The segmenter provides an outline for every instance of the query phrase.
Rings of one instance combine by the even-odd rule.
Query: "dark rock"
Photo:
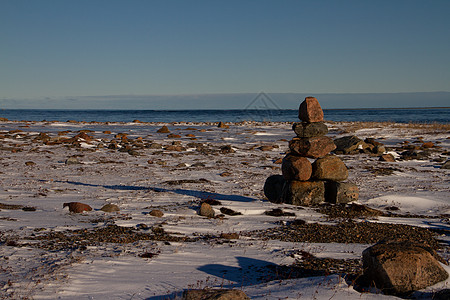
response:
[[[291,151],[301,156],[309,157],[314,158],[322,157],[328,154],[336,148],[336,147],[331,138],[324,136],[323,137],[303,138],[296,138],[292,139],[289,143],[289,147]]]
[[[75,213],[81,213],[85,211],[92,211],[92,208],[88,205],[83,203],[77,202],[71,202],[67,203],[64,203],[62,208],[69,207],[69,211]]]
[[[282,173],[284,178],[288,181],[293,180],[306,181],[310,179],[312,172],[312,166],[308,159],[305,157],[288,154],[285,157],[282,162]]]
[[[280,198],[282,193],[283,187],[285,185],[286,181],[282,175],[272,175],[267,178],[264,185],[264,193],[267,198],[270,202],[278,203],[282,202]]]
[[[324,181],[291,181],[286,184],[283,189],[281,197],[283,203],[291,204],[301,206],[309,206],[317,204],[323,202],[325,198],[325,188]]]
[[[106,212],[116,212],[120,211],[119,207],[117,205],[113,204],[107,204],[103,206],[100,210]]]
[[[395,162],[395,159],[393,155],[389,153],[388,154],[384,154],[380,156],[379,160],[381,161],[390,162]]]
[[[230,127],[223,122],[219,122],[217,127],[219,128],[223,128],[227,129]]]
[[[361,150],[367,148],[367,144],[362,140],[359,138],[355,136],[346,136],[344,137],[333,140],[336,146],[335,152],[342,151],[343,154],[348,154],[355,153],[358,149]]]
[[[408,150],[401,153],[401,159],[406,160],[424,160],[428,159],[429,153],[428,153],[424,151],[418,152],[414,150]]]
[[[344,163],[339,157],[333,155],[329,155],[318,159],[312,164],[312,178],[318,180],[343,181],[348,178],[348,172],[347,168]]]
[[[224,154],[235,153],[235,151],[236,150],[232,149],[231,145],[226,145],[221,147],[220,148],[220,153]]]
[[[383,146],[383,144],[377,141],[373,138],[367,138],[363,141],[367,144],[370,144],[374,146]]]
[[[304,101],[300,104],[299,111],[299,119],[305,122],[322,122],[323,120],[323,111],[319,103],[316,98],[312,97],[306,97]]]
[[[36,163],[32,161],[29,161],[25,162],[25,165],[28,166],[32,166],[36,165]]]
[[[220,212],[223,214],[232,216],[241,215],[243,214],[241,213],[228,208],[222,207],[221,209],[220,207]]]
[[[235,239],[239,239],[239,234],[237,233],[221,233],[220,237],[224,239],[229,239],[227,240]]]
[[[170,131],[166,125],[162,126],[159,130],[158,128],[157,133],[170,133]]]
[[[297,122],[295,123],[294,123],[292,128],[298,137],[302,138],[317,137],[326,135],[328,133],[328,129],[324,122],[316,122],[312,123],[304,122]]]
[[[386,152],[386,148],[384,146],[380,145],[373,147],[372,152],[372,153],[377,154],[382,154]]]
[[[182,300],[251,300],[243,291],[239,290],[231,290],[223,289],[219,290],[207,289],[202,289],[198,290],[187,290],[183,292]]]
[[[154,210],[150,211],[149,215],[152,216],[160,218],[164,216],[164,213],[162,211],[157,209],[152,209]]]
[[[295,216],[295,213],[290,212],[286,212],[279,208],[276,208],[269,211],[265,211],[264,213],[265,215],[278,217],[283,216]]]
[[[209,218],[213,218],[215,215],[214,209],[208,204],[204,202],[201,205],[199,213],[200,216],[203,216]]]
[[[347,182],[338,182],[330,181],[325,183],[325,201],[331,203],[346,203],[358,200],[359,194],[359,190],[356,184]]]
[[[363,260],[364,276],[367,281],[379,288],[386,294],[401,295],[430,286],[447,279],[448,274],[439,263],[429,249],[413,241],[402,240],[384,241],[376,244],[363,251]]]
[[[272,151],[275,147],[272,145],[264,145],[257,148],[258,149],[262,151]]]

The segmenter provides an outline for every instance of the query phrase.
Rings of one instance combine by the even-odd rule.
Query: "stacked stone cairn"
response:
[[[315,97],[307,97],[299,106],[299,118],[301,122],[293,123],[293,131],[298,135],[289,142],[289,152],[282,160],[282,175],[273,175],[266,180],[264,191],[269,201],[277,203],[284,203],[302,206],[310,206],[324,202],[337,203],[347,203],[358,199],[359,191],[356,185],[345,181],[348,177],[348,171],[346,165],[338,156],[329,153],[337,148],[332,139],[326,136],[328,129],[323,120],[323,110]]]

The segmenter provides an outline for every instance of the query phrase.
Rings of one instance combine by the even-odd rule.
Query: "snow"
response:
[[[265,200],[261,189],[267,176],[281,173],[279,166],[273,163],[287,151],[287,141],[294,136],[289,123],[231,125],[229,130],[218,129],[214,125],[198,123],[167,124],[172,133],[180,134],[182,139],[170,139],[155,132],[164,124],[27,122],[0,122],[0,135],[19,128],[24,131],[2,140],[0,146],[23,147],[24,151],[14,152],[3,150],[0,160],[0,203],[37,207],[35,212],[1,209],[0,214],[0,230],[3,236],[27,237],[36,232],[60,231],[105,226],[104,222],[94,220],[112,216],[99,210],[104,204],[111,203],[120,206],[121,212],[113,215],[115,225],[134,227],[139,224],[162,225],[166,232],[187,236],[249,231],[276,227],[281,222],[300,219],[310,222],[327,222],[325,217],[312,209],[270,203]],[[15,291],[15,296],[37,299],[174,299],[185,289],[210,287],[241,288],[253,299],[395,299],[376,292],[360,293],[338,275],[293,279],[277,279],[275,274],[268,273],[266,266],[288,265],[294,262],[296,250],[303,250],[321,258],[358,259],[369,245],[292,243],[243,237],[224,243],[213,243],[201,240],[193,243],[142,241],[131,244],[90,246],[72,254],[46,251],[28,247],[0,244],[0,268],[10,271],[0,274],[3,293]],[[438,168],[441,164],[432,160],[443,155],[435,153],[430,160],[399,161],[391,163],[378,162],[378,158],[364,154],[341,156],[349,168],[350,180],[361,188],[358,203],[382,210],[394,206],[402,213],[426,215],[431,218],[394,218],[380,217],[372,222],[387,222],[450,230],[449,171]],[[132,156],[128,153],[97,146],[117,133],[129,133],[129,139],[137,137],[166,145],[179,140],[184,145],[190,142],[199,142],[214,148],[230,144],[236,153],[204,156],[192,148],[183,152],[142,149],[140,156]],[[404,140],[414,141],[420,135],[424,141],[438,141],[443,152],[450,149],[450,141],[444,133],[435,134],[411,129],[382,127],[362,129],[354,134],[361,138],[375,137],[386,145],[394,145]],[[83,129],[93,130],[94,141],[82,141],[80,149],[33,144],[26,138],[44,131],[54,136],[60,131],[71,130],[70,136]],[[218,199],[222,205],[213,207],[218,215],[221,207],[229,208],[242,214],[221,219],[209,219],[198,216],[197,210],[200,199]],[[71,215],[62,203],[72,201],[87,203],[95,209],[91,212]],[[367,166],[395,168],[391,175],[376,176],[368,170]],[[267,216],[263,212],[279,207],[296,215],[284,217]],[[207,182],[168,185],[167,181],[201,178]],[[331,138],[349,135],[339,131],[340,123],[332,123]],[[448,280],[423,291],[423,298],[429,292],[449,287]],[[156,207],[164,212],[163,218],[150,217],[147,212]],[[270,151],[261,151],[250,147],[269,144],[280,146]],[[75,154],[82,164],[66,165],[64,161]],[[138,255],[146,252],[157,253],[153,258],[143,258]],[[195,134],[197,141],[184,137],[188,133]],[[24,161],[34,161],[36,166],[26,166]],[[449,241],[448,236],[441,236],[442,241]],[[205,167],[194,167],[200,161]],[[104,134],[104,130],[112,131],[112,135]],[[220,176],[227,171],[231,176]],[[198,129],[186,131],[187,127]]]

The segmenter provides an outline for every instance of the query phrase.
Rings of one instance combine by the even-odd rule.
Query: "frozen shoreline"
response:
[[[252,122],[230,123],[230,129],[220,129],[213,123],[169,123],[13,122],[0,122],[1,179],[0,203],[35,207],[35,211],[0,209],[1,252],[0,265],[4,271],[0,276],[2,292],[18,298],[27,296],[36,299],[122,299],[160,299],[191,287],[220,286],[241,287],[254,299],[264,299],[263,293],[296,300],[300,292],[306,299],[309,292],[335,299],[376,299],[380,294],[360,294],[336,277],[317,277],[265,282],[265,265],[288,265],[296,261],[289,251],[303,249],[318,257],[357,259],[368,245],[354,244],[332,244],[290,243],[242,237],[236,240],[183,242],[139,241],[129,244],[100,244],[70,251],[53,251],[21,245],[31,242],[26,237],[77,229],[95,230],[111,224],[135,228],[140,223],[150,227],[161,226],[166,232],[187,237],[242,232],[276,227],[286,221],[301,219],[307,222],[334,223],[312,208],[301,209],[288,205],[276,205],[265,200],[262,189],[265,179],[272,174],[280,174],[279,165],[274,163],[288,150],[287,142],[293,135],[290,122],[262,123]],[[387,123],[329,122],[329,136],[334,138],[349,135],[374,138],[391,148],[389,152],[396,154],[400,143],[406,140],[413,145],[421,137],[423,142],[433,142],[435,146],[425,160],[398,160],[392,163],[379,162],[378,157],[365,154],[341,156],[349,168],[350,179],[360,187],[360,203],[383,211],[395,205],[398,214],[415,214],[423,217],[381,217],[364,220],[371,222],[383,222],[441,229],[444,234],[438,238],[448,244],[450,205],[449,171],[440,168],[450,149],[448,126]],[[196,211],[202,198],[220,200],[221,206],[243,214],[219,219],[208,219],[199,216]],[[64,202],[78,201],[91,205],[95,211],[82,214],[72,214],[62,207]],[[112,140],[123,141],[120,134],[125,134],[135,153],[111,148]],[[275,217],[264,215],[265,211],[280,207],[296,216]],[[121,213],[106,213],[99,210],[106,203],[118,204]],[[69,144],[59,141],[77,136],[83,130],[92,140],[79,140]],[[164,212],[162,219],[148,214],[153,208]],[[166,124],[174,137],[156,131]],[[65,164],[67,157],[76,157],[80,163],[72,165]],[[443,247],[439,254],[449,261],[448,247]],[[229,145],[235,153],[221,153],[220,148]],[[383,176],[373,171],[391,168],[391,173]],[[47,133],[50,143],[39,139],[39,133]],[[317,284],[328,280],[330,285],[318,288]],[[446,282],[436,286],[437,290],[449,287]],[[156,254],[151,258],[139,257],[144,253]],[[269,151],[260,150],[259,146],[273,146]],[[219,207],[214,207],[216,214],[221,214]]]

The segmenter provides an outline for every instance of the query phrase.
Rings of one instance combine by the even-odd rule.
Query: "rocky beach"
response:
[[[394,299],[399,297],[418,299],[448,299],[450,279],[446,278],[430,285],[402,292],[388,292],[373,284],[364,272],[363,255],[372,246],[386,240],[413,241],[426,249],[448,276],[450,255],[450,187],[449,183],[450,125],[382,122],[331,122],[320,120],[319,133],[310,138],[332,140],[336,148],[326,147],[323,155],[289,154],[302,126],[286,122],[200,123],[196,122],[148,123],[137,120],[128,123],[20,121],[0,120],[0,299],[176,299],[189,290],[232,289],[241,291],[252,299]],[[322,179],[321,184],[334,186],[333,201],[311,201],[306,204],[299,201],[269,201],[263,190],[268,177],[281,175],[290,181],[307,182],[311,176]],[[331,156],[349,171],[337,178],[318,175],[316,159],[331,152]],[[342,185],[351,190],[350,197],[338,196]],[[295,171],[299,168],[308,168],[310,175],[302,177]]]

